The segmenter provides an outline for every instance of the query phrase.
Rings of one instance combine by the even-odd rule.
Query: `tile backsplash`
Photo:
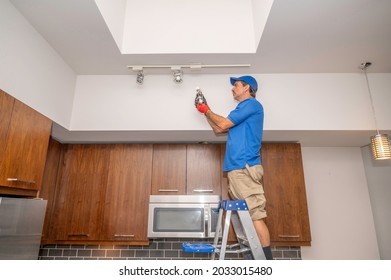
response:
[[[114,245],[47,245],[41,246],[39,257],[40,260],[132,260],[130,259],[139,260],[174,259],[188,260],[205,259],[211,259],[211,253],[188,253],[182,251],[182,242],[205,242],[205,240],[201,241],[192,239],[177,239],[165,238],[152,240],[149,246]],[[301,247],[272,247],[273,256],[275,260],[301,260]],[[237,253],[226,254],[225,259],[242,259],[242,255]]]

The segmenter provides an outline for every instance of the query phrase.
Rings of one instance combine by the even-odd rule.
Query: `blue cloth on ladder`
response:
[[[183,243],[182,246],[183,252],[203,253],[208,253],[213,252],[215,251],[215,247],[213,245],[206,243],[194,243],[196,244],[188,243]]]

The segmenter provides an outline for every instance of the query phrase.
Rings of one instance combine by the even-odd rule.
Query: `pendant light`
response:
[[[373,157],[376,160],[391,159],[391,154],[389,138],[387,134],[380,134],[377,123],[374,106],[368,79],[366,69],[373,63],[369,62],[365,62],[360,65],[360,69],[364,72],[366,80],[367,87],[370,98],[371,105],[375,123],[376,129],[376,135],[375,135],[370,138],[371,142],[372,151]]]

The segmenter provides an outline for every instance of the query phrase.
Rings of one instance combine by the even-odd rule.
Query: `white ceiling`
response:
[[[256,53],[252,54],[229,53],[183,54],[121,54],[94,1],[90,0],[12,0],[10,1],[78,74],[130,74],[127,65],[140,64],[187,64],[195,62],[205,64],[251,64],[251,69],[210,69],[202,71],[210,73],[237,73],[241,71],[248,73],[349,73],[361,71],[358,67],[361,62],[369,61],[373,63],[368,72],[391,72],[391,1],[387,0],[275,0]],[[159,25],[146,13],[145,21],[139,23],[140,28],[146,25]],[[159,6],[170,0],[158,0],[151,9],[160,10]],[[181,33],[176,37],[181,41]],[[238,13],[242,10],[238,6]],[[176,2],[185,3],[185,0]]]
[[[376,73],[391,73],[391,0],[274,0],[264,31],[259,43],[256,53],[231,53],[141,54],[121,54],[94,1],[88,0],[9,0],[70,66],[78,75],[115,75],[132,73],[126,65],[166,64],[170,65],[195,63],[208,64],[251,64],[251,68],[237,69],[202,69],[203,73],[217,74],[244,73],[347,73],[362,72],[359,68],[360,63],[368,61],[373,63],[368,72]],[[291,141],[295,139],[308,146],[362,146],[369,142],[369,137],[373,132],[364,131],[358,132],[301,132],[297,131],[289,132],[265,132],[265,140]],[[127,141],[129,132],[121,132],[110,134],[103,132],[69,132],[56,125],[54,131],[58,137],[70,142],[97,141]],[[152,140],[171,141],[172,137],[159,133],[147,132],[143,133],[133,132],[132,137],[141,141]],[[145,21],[139,23],[139,27],[160,24],[152,17],[145,15]],[[183,142],[193,138],[198,132],[172,133],[176,137],[184,135]],[[159,6],[170,0],[156,0],[153,9],[159,11]],[[215,139],[210,132],[204,132],[203,139]],[[178,32],[178,40],[183,39]],[[176,1],[184,4],[186,0]],[[237,12],[242,12],[239,6]]]

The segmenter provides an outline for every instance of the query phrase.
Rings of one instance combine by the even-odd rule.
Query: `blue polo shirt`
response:
[[[264,112],[262,104],[256,99],[251,97],[240,102],[234,110],[228,115],[228,119],[235,124],[234,126],[229,129],[223,168],[224,172],[227,172],[233,170],[245,168],[246,162],[250,166],[261,164],[260,153],[263,132]]]

